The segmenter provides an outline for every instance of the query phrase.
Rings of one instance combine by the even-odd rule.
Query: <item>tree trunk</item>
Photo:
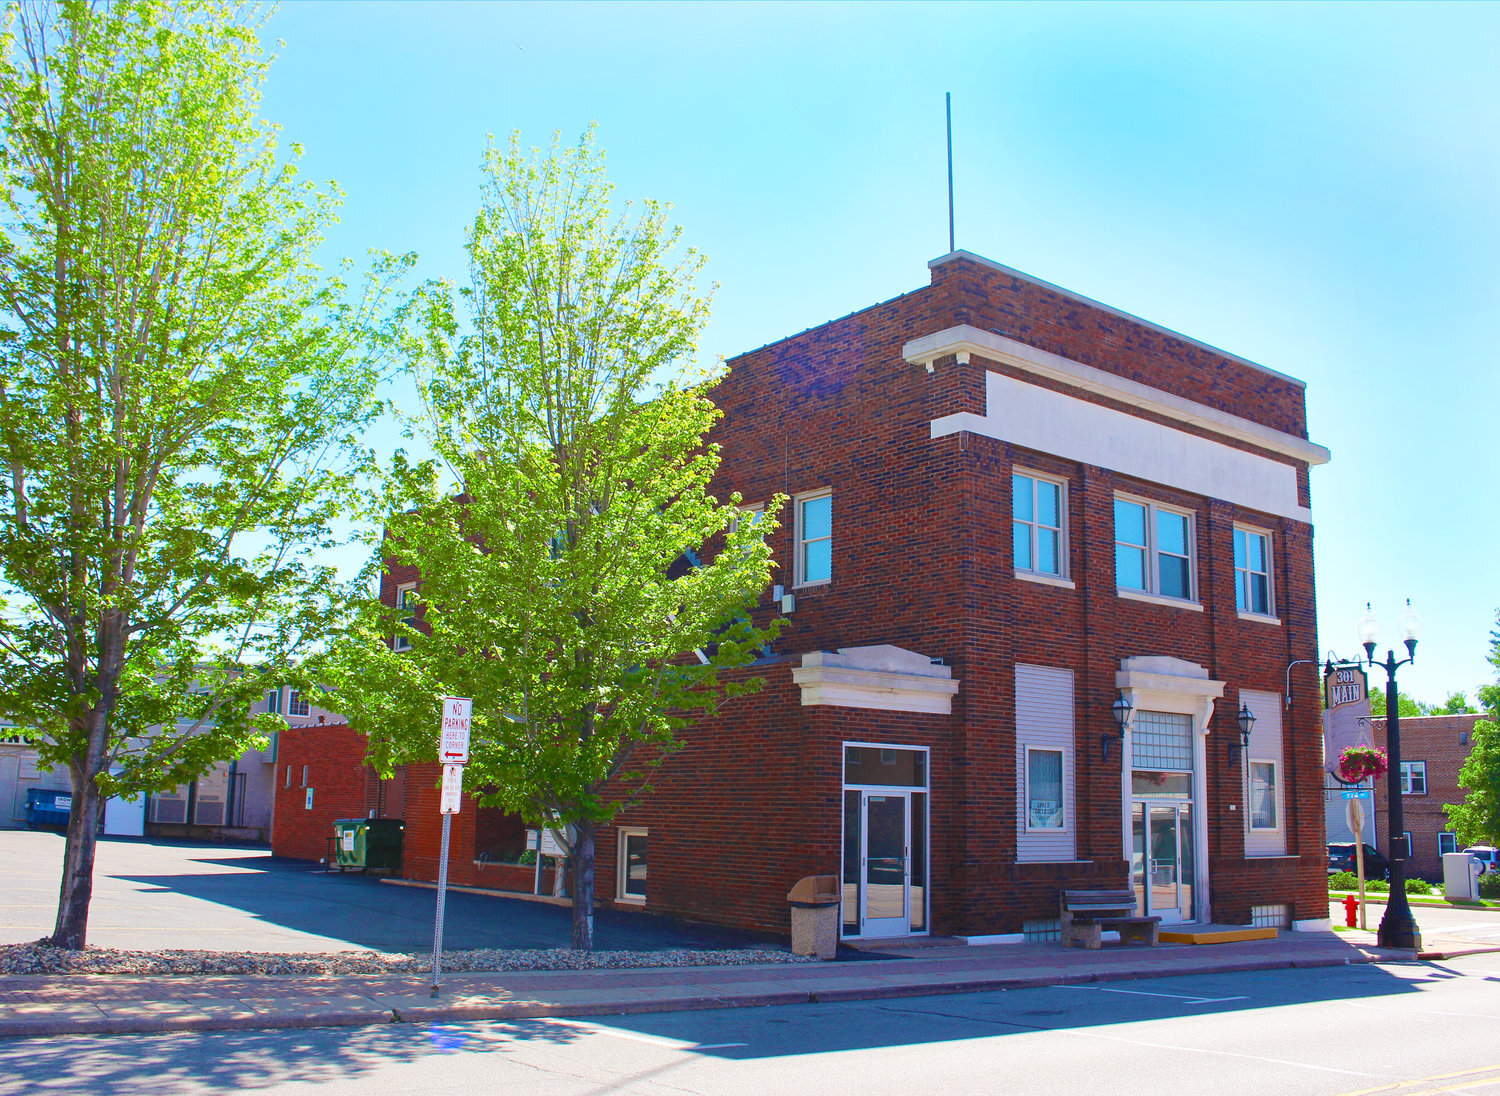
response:
[[[572,875],[572,950],[593,951],[594,862],[595,856],[594,840],[595,828],[593,820],[582,820],[576,823],[572,854],[570,858]]]
[[[73,800],[67,831],[57,920],[50,941],[55,947],[78,950],[85,948],[87,926],[91,897],[99,818],[102,806],[101,796],[92,774],[87,774],[76,765],[70,767]]]

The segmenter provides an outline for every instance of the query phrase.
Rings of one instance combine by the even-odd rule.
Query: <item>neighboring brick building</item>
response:
[[[1463,802],[1466,793],[1458,784],[1459,771],[1472,749],[1473,728],[1482,714],[1401,717],[1403,812],[1404,830],[1412,837],[1412,854],[1407,874],[1436,882],[1442,882],[1441,853],[1461,850],[1442,807]],[[1374,842],[1383,854],[1389,855],[1387,779],[1375,781]],[[1385,719],[1371,720],[1377,746],[1387,747],[1387,724]]]
[[[781,585],[761,605],[791,618],[771,657],[755,667],[767,685],[689,732],[655,779],[656,791],[597,840],[599,896],[673,915],[785,933],[788,889],[801,875],[831,873],[844,879],[843,934],[863,938],[928,933],[1017,940],[1055,924],[1060,887],[1134,887],[1140,907],[1169,921],[1326,925],[1320,703],[1314,666],[1292,670],[1293,703],[1282,702],[1289,664],[1316,657],[1308,469],[1328,453],[1307,440],[1302,383],[962,251],[933,261],[929,286],[740,356],[713,396],[725,415],[712,435],[724,452],[714,491],[756,504],[781,493],[792,499],[772,540]],[[408,782],[408,874],[431,878],[438,818],[435,792],[419,803]],[[1257,717],[1247,754],[1239,757],[1236,715],[1244,705]],[[393,605],[416,574],[388,574],[382,596]],[[1121,741],[1111,707],[1120,699],[1133,707]]]

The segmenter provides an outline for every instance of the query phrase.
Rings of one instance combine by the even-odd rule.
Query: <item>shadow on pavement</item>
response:
[[[260,921],[301,932],[337,939],[359,947],[387,951],[431,951],[435,894],[430,888],[402,886],[357,873],[325,873],[319,865],[262,855],[221,858],[193,858],[196,862],[221,865],[238,870],[203,874],[139,875],[115,874],[121,880],[243,911]],[[444,948],[548,949],[568,947],[571,937],[571,912],[567,907],[450,889],[446,900]],[[783,941],[713,927],[679,922],[649,914],[600,909],[595,914],[596,949],[605,950],[720,949],[785,945]]]

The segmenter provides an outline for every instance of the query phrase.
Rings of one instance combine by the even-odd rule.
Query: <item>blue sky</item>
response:
[[[953,92],[958,245],[1306,381],[1311,439],[1331,448],[1334,461],[1312,473],[1320,651],[1354,652],[1354,626],[1371,600],[1393,645],[1395,617],[1409,596],[1426,626],[1417,663],[1400,673],[1403,690],[1428,701],[1494,679],[1485,658],[1500,596],[1500,451],[1490,437],[1500,405],[1494,345],[1500,314],[1500,4],[582,5],[296,3],[285,4],[266,29],[281,40],[262,110],[305,146],[304,171],[339,183],[349,196],[325,258],[379,249],[419,252],[423,275],[463,277],[462,231],[477,203],[480,153],[489,132],[545,145],[554,129],[573,139],[594,119],[620,196],[666,199],[719,286],[702,353],[732,355],[926,284],[926,261],[948,250],[942,94]]]

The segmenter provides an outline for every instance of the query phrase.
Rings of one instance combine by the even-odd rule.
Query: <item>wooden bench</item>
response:
[[[1102,942],[1102,932],[1106,929],[1118,930],[1122,943],[1133,941],[1154,947],[1158,941],[1158,928],[1161,918],[1157,916],[1143,917],[1135,916],[1136,899],[1130,890],[1067,890],[1060,893],[1061,941],[1065,947],[1080,941],[1088,949],[1099,949]]]

